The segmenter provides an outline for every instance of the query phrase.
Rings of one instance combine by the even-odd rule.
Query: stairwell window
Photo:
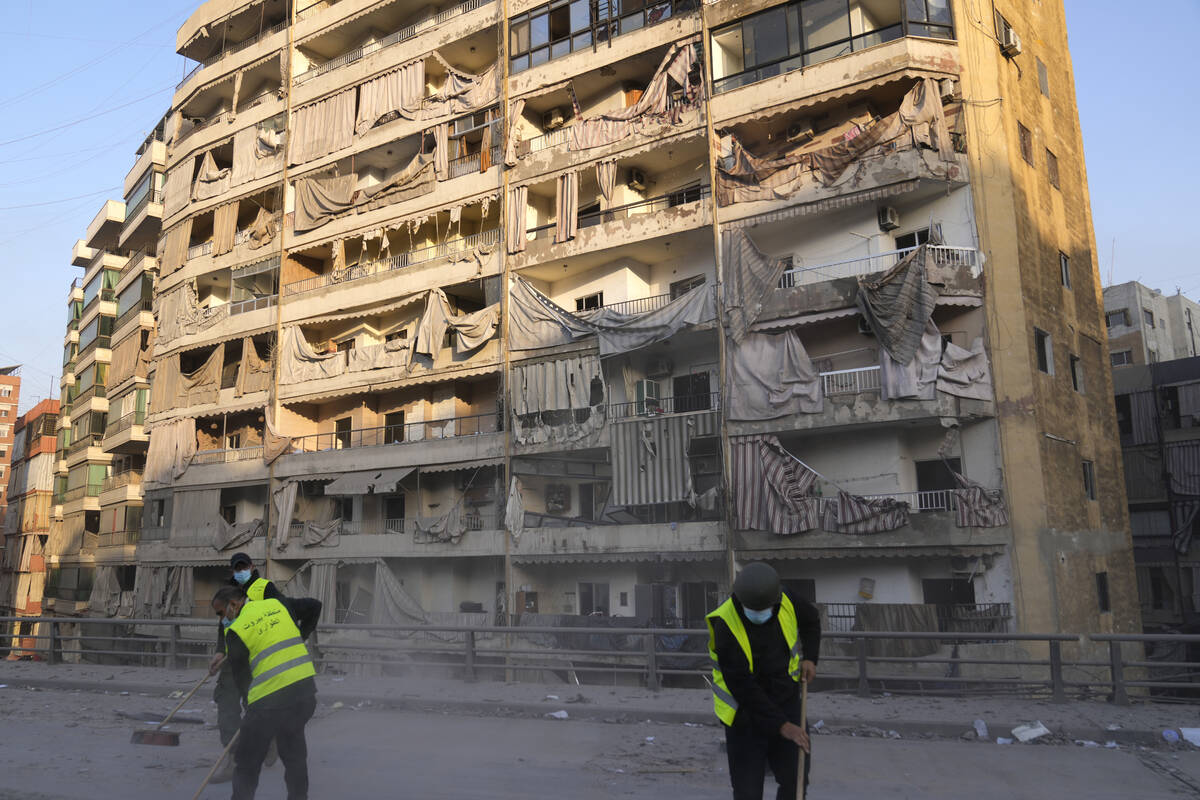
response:
[[[1035,328],[1034,330],[1037,365],[1039,371],[1048,374],[1053,374],[1053,360],[1052,339],[1050,335],[1044,331]]]
[[[1098,609],[1100,613],[1110,613],[1111,609],[1108,578],[1107,571],[1095,573],[1096,581]]]
[[[1060,185],[1059,171],[1057,158],[1053,152],[1046,148],[1045,154],[1047,167],[1048,180],[1050,184],[1057,189]]]
[[[1050,94],[1048,82],[1048,72],[1045,64],[1037,57],[1036,62],[1039,86],[1039,89],[1043,95],[1049,98]]]
[[[1059,252],[1060,278],[1064,288],[1071,289],[1070,264],[1070,259],[1065,253]],[[1108,316],[1106,313],[1106,324],[1108,321]]]
[[[1094,462],[1089,460],[1084,460],[1082,463],[1082,473],[1084,493],[1087,499],[1093,501],[1097,500],[1097,494],[1096,481],[1094,469]]]
[[[1018,122],[1018,132],[1019,144],[1022,158],[1030,165],[1034,164],[1032,132],[1022,124]]]
[[[1070,357],[1070,368],[1072,385],[1074,390],[1080,394],[1084,394],[1084,380],[1082,362],[1080,357],[1072,354]]]

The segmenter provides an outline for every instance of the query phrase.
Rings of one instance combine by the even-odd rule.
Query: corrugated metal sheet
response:
[[[1003,553],[1003,545],[978,545],[931,547],[912,546],[892,547],[866,547],[854,545],[841,548],[814,548],[792,547],[786,549],[740,550],[736,554],[739,561],[759,560],[815,559],[899,558],[956,557],[978,557]]]
[[[499,458],[493,459],[484,459],[469,461],[464,461],[442,464],[423,465],[419,467],[419,472],[424,473],[440,473],[454,471],[471,470],[483,467],[494,466],[499,466],[503,464],[503,459]]]
[[[611,423],[611,459],[613,470],[613,503],[617,505],[643,505],[685,501],[694,493],[687,455],[689,441],[696,432],[698,415],[682,414]]]
[[[638,562],[682,562],[715,561],[724,557],[725,553],[720,551],[657,552],[625,552],[601,553],[512,555],[512,562],[522,564],[589,563]]]

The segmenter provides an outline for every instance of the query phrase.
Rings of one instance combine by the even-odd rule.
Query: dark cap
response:
[[[735,578],[733,586],[733,594],[744,608],[759,610],[770,608],[780,601],[781,593],[781,581],[774,568],[764,562],[754,562],[746,565]]]
[[[248,565],[253,564],[253,560],[244,552],[239,552],[232,555],[230,562],[231,566],[236,568],[239,564],[243,563]]]

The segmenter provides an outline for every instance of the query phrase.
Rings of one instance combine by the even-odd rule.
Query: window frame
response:
[[[1111,613],[1111,597],[1107,571],[1095,572],[1095,577],[1097,596],[1097,606],[1100,614],[1104,614]]]
[[[1087,500],[1095,502],[1098,496],[1096,483],[1095,470],[1095,462],[1091,460],[1085,459],[1081,461],[1081,470],[1083,482],[1084,495]]]
[[[1072,288],[1070,270],[1070,257],[1062,251],[1059,251],[1060,281],[1063,287],[1069,290],[1073,289]],[[1106,314],[1106,324],[1107,322],[1107,312]]]
[[[1085,394],[1084,385],[1084,378],[1082,361],[1081,357],[1075,354],[1069,354],[1069,360],[1070,374],[1073,390],[1080,394]]]
[[[1049,88],[1048,71],[1044,62],[1039,58],[1035,57],[1039,87],[1041,94],[1047,98],[1051,97]]]
[[[1035,354],[1038,371],[1048,375],[1054,375],[1053,346],[1053,339],[1051,334],[1034,326]]]
[[[1033,138],[1031,130],[1018,121],[1017,123],[1019,148],[1022,159],[1030,166],[1034,166]]]
[[[1061,189],[1060,182],[1059,166],[1057,156],[1049,148],[1045,148],[1045,155],[1047,166],[1047,174],[1050,185],[1057,189]]]

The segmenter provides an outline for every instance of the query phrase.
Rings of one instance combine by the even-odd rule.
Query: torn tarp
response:
[[[292,325],[285,329],[280,350],[280,370],[279,383],[284,384],[294,384],[341,375],[346,371],[347,360],[345,352],[337,352],[326,354],[317,354],[305,338],[299,326]]]
[[[822,526],[827,532],[854,534],[877,533],[898,529],[909,524],[909,504],[892,498],[879,498],[869,499],[839,490],[836,499],[825,503]]]
[[[335,547],[339,544],[342,525],[342,519],[338,518],[329,522],[321,523],[310,521],[304,521],[302,540],[304,547],[322,546],[327,547]]]
[[[741,228],[722,232],[722,261],[725,278],[724,289],[725,312],[729,335],[735,343],[740,341],[761,312],[764,301],[777,289],[787,263],[781,258],[771,258],[762,253]]]
[[[992,400],[993,390],[990,369],[982,338],[975,338],[970,351],[950,343],[946,344],[937,373],[936,387],[939,391],[962,398],[982,400]]]
[[[294,231],[299,234],[315,229],[325,224],[338,214],[352,208],[357,180],[357,175],[352,173],[345,176],[321,178],[300,178],[295,183],[295,202]]]
[[[957,527],[1001,527],[1008,524],[1008,517],[1001,491],[997,489],[987,489],[950,469],[958,488],[953,490],[955,501],[956,521]]]
[[[798,413],[819,413],[824,409],[820,375],[814,369],[796,330],[787,330],[777,335],[751,332],[740,343],[730,346],[725,406],[728,419],[746,421],[774,419]]]
[[[143,475],[143,483],[148,487],[156,485],[169,486],[186,472],[197,449],[195,418],[182,417],[160,425],[148,430],[150,438]]]
[[[917,400],[932,400],[936,398],[936,389],[940,388],[938,379],[939,367],[942,357],[943,340],[935,324],[930,319],[926,324],[917,352],[907,365],[901,364],[892,358],[886,349],[880,350],[880,367],[881,397],[890,400],[910,399]]]
[[[517,443],[526,444],[581,442],[592,437],[602,429],[606,418],[604,382],[599,360],[596,356],[585,355],[530,364],[515,364],[510,373],[514,437]],[[593,386],[598,388],[597,394],[593,397]],[[584,411],[588,416],[580,419]]]
[[[218,518],[218,527],[214,533],[212,544],[215,550],[221,551],[244,545],[265,531],[265,526],[262,519],[258,518],[239,524],[231,524],[222,517]]]
[[[909,365],[920,347],[937,300],[937,293],[926,279],[929,250],[927,245],[921,245],[890,269],[875,279],[859,278],[856,304],[870,325],[876,337],[894,360],[901,365]]]
[[[758,530],[783,535],[797,534],[816,528],[820,522],[820,499],[810,494],[818,476],[788,453],[775,436],[734,436],[730,438],[732,475],[731,483],[736,528],[740,530]]]
[[[192,201],[206,200],[221,195],[229,190],[231,179],[231,168],[218,168],[211,150],[203,154],[199,172],[196,177],[192,192]]]
[[[355,132],[361,136],[390,114],[396,114],[406,119],[415,119],[420,111],[425,90],[425,62],[423,58],[395,68],[384,74],[360,84],[357,118],[355,124]]]

